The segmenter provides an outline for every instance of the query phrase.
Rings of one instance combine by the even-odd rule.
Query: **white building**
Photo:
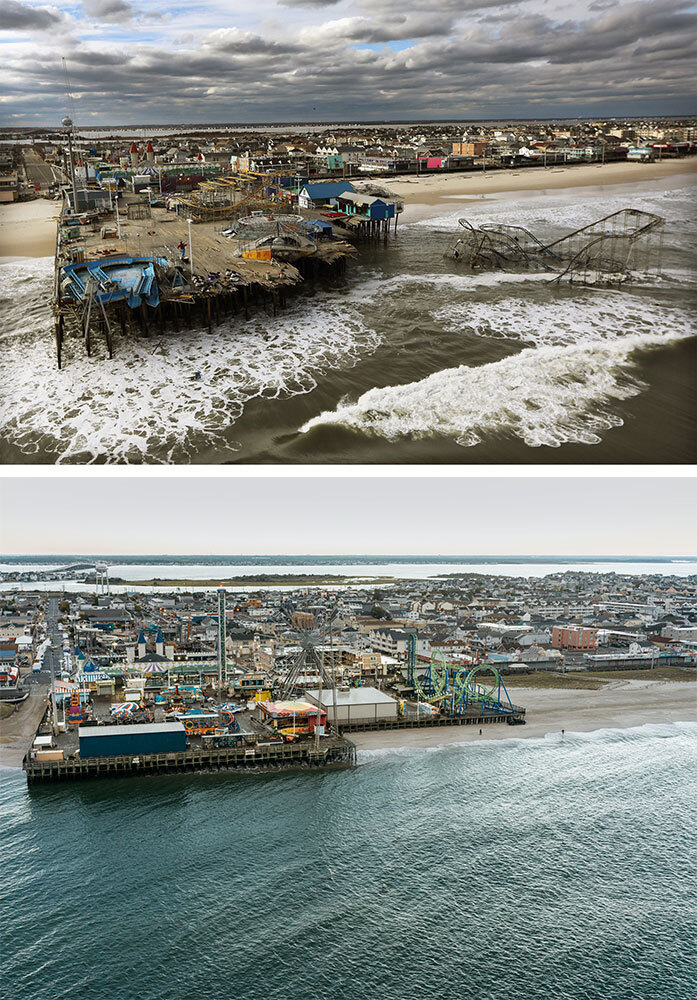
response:
[[[358,687],[356,688],[337,688],[336,696],[337,721],[339,726],[359,725],[398,718],[398,704],[396,700],[384,692],[372,687]],[[327,713],[327,718],[330,725],[334,723],[334,690],[323,690],[320,701],[318,688],[305,691],[306,697],[315,704],[320,705]]]

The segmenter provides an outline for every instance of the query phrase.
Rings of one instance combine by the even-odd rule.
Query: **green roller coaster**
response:
[[[447,661],[443,652],[439,650],[433,651],[427,668],[418,676],[416,669],[416,637],[410,634],[408,642],[408,682],[414,689],[420,699],[429,703],[440,710],[453,715],[465,714],[472,705],[481,706],[481,714],[512,715],[515,711],[504,682],[496,668],[490,664],[478,664],[472,667],[464,667]]]

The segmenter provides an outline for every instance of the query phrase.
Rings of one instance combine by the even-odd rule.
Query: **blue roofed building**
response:
[[[352,185],[348,180],[310,183],[303,186],[299,193],[298,204],[300,208],[310,208],[322,205],[327,205],[333,200],[338,198],[346,192],[355,192]]]

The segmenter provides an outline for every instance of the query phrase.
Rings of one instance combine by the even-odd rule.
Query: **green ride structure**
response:
[[[480,715],[514,715],[517,711],[512,703],[504,682],[497,669],[492,665],[487,663],[466,667],[453,663],[448,663],[442,651],[434,651],[425,670],[419,676],[417,672],[416,635],[410,635],[407,643],[408,661],[408,683],[415,691],[420,700],[427,702],[442,713],[453,715],[463,715],[476,706],[480,709]]]

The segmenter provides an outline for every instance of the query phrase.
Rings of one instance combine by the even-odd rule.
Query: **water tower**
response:
[[[99,593],[108,595],[109,591],[108,568],[107,564],[103,562],[98,562],[95,567],[96,574],[97,592]]]

